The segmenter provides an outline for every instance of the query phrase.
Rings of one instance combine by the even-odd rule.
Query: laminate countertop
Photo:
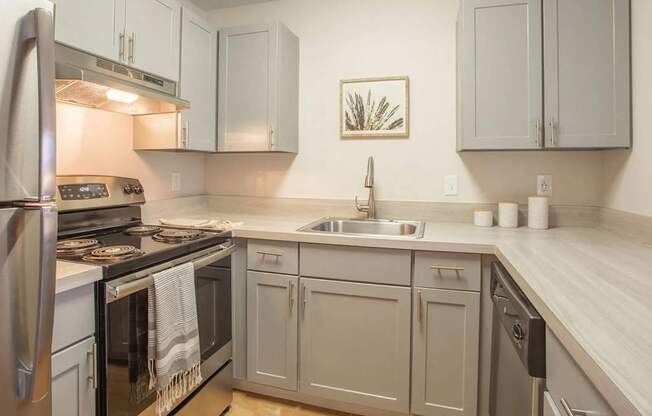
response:
[[[55,290],[57,294],[82,286],[93,283],[102,279],[102,271],[101,267],[66,261],[57,260],[56,265],[56,288]]]
[[[600,228],[563,227],[546,230],[486,228],[480,228],[469,224],[427,222],[423,238],[351,236],[300,232],[296,230],[317,218],[289,218],[270,215],[248,215],[214,212],[198,212],[188,217],[193,218],[227,219],[244,223],[233,229],[234,237],[415,250],[480,253],[496,255],[572,356],[619,415],[652,415],[652,246],[633,242]]]

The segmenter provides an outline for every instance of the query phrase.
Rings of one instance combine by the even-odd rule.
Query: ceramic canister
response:
[[[532,196],[528,198],[528,227],[534,229],[549,229],[549,201],[548,197],[542,196]]]
[[[474,211],[474,225],[482,227],[493,227],[493,211],[489,210],[484,210],[480,209]]]
[[[518,203],[514,202],[499,202],[498,207],[499,205],[499,226],[505,228],[514,228],[518,227]]]

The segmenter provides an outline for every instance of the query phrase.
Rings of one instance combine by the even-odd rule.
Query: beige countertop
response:
[[[619,415],[652,415],[652,247],[632,242],[600,228],[563,227],[549,230],[481,228],[469,224],[428,222],[423,239],[352,236],[299,232],[295,230],[317,218],[289,218],[270,215],[244,215],[231,213],[201,212],[189,216],[195,218],[226,219],[244,224],[233,229],[236,237],[417,250],[471,252],[496,255],[544,318],[548,326],[558,337]]]
[[[193,213],[190,218],[226,219],[244,223],[233,230],[235,237],[416,250],[470,252],[496,255],[544,318],[548,326],[558,337],[619,415],[652,415],[652,292],[652,247],[632,242],[600,228],[563,227],[549,230],[479,228],[469,224],[428,222],[423,239],[396,237],[369,237],[298,232],[299,228],[317,218],[292,218],[261,214],[249,215],[212,212]],[[57,293],[102,279],[101,268],[62,261],[57,261]]]

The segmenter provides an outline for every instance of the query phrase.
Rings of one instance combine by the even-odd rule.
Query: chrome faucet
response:
[[[376,207],[375,207],[374,184],[374,160],[371,155],[368,159],[367,169],[367,173],[365,177],[364,186],[369,189],[369,194],[367,204],[362,205],[358,203],[358,198],[359,197],[355,196],[355,203],[356,209],[360,212],[364,212],[367,214],[367,218],[371,219],[375,219],[375,213]]]

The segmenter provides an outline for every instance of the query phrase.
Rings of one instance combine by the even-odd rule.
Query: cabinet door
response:
[[[293,276],[254,272],[247,272],[247,377],[249,381],[295,391],[297,387],[297,290],[298,278]]]
[[[630,77],[630,31],[629,26],[630,0],[544,0],[544,42],[546,146],[554,148],[594,148],[627,147],[631,144]]]
[[[413,361],[412,374],[412,413],[425,416],[477,416],[479,351],[479,314],[480,294],[473,292],[415,288]]]
[[[272,151],[273,117],[275,94],[275,66],[271,64],[276,61],[275,50],[276,28],[272,25],[257,25],[220,30],[219,37],[218,128],[218,150],[226,152],[241,151]]]
[[[59,42],[113,60],[120,61],[121,35],[124,29],[125,9],[125,0],[56,0],[56,12],[55,39]]]
[[[53,355],[52,360],[52,416],[95,416],[95,388],[96,366],[95,339],[91,337]]]
[[[300,391],[309,394],[331,400],[347,402],[404,413],[409,412],[410,318],[410,288],[301,278],[303,312],[300,323],[301,350]]]
[[[166,78],[175,81],[179,79],[180,45],[180,22],[181,8],[179,3],[175,0],[128,0],[126,6],[127,63],[134,67]]]
[[[461,37],[459,75],[461,79],[461,88],[458,99],[461,99],[458,150],[525,149],[541,148],[542,105],[542,61],[541,0],[463,0]]]
[[[191,108],[181,113],[182,126],[186,129],[188,140],[185,148],[190,150],[215,152],[217,142],[215,126],[216,112],[216,87],[217,77],[216,73],[217,33],[213,28],[188,8],[184,8],[182,14],[181,68],[180,79],[180,96],[191,103]]]

